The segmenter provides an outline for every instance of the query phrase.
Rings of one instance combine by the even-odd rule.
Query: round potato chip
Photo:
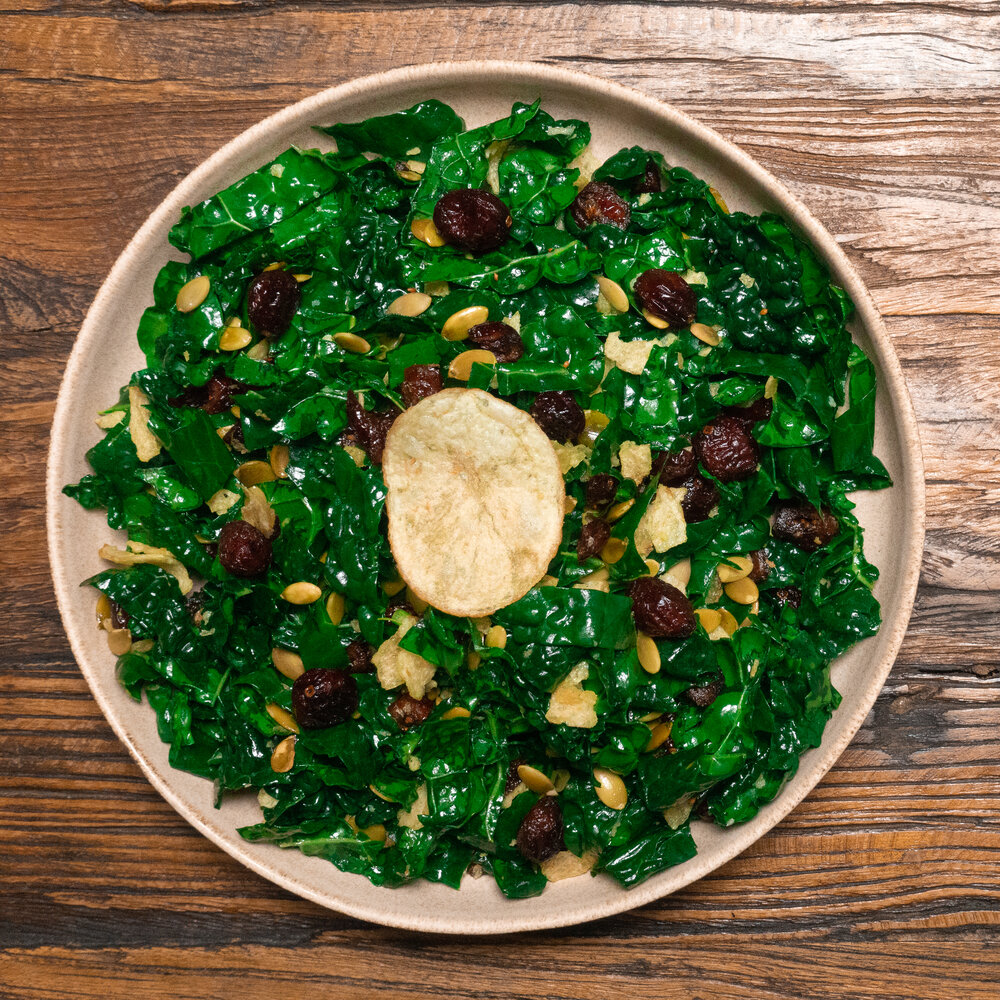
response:
[[[450,388],[429,396],[402,413],[394,422],[386,440],[382,468],[386,487],[390,545],[401,575],[414,593],[437,609],[457,616],[482,617],[519,599],[543,576],[561,541],[565,488],[552,443],[529,414],[478,389]]]

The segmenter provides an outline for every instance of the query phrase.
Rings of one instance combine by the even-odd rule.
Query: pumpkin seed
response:
[[[112,612],[112,606],[110,600],[105,593],[101,592],[98,597],[96,605],[96,611],[97,623],[99,628],[106,628],[106,624],[110,619]]]
[[[239,326],[229,326],[223,332],[220,338],[219,345],[219,349],[223,351],[230,352],[238,351],[249,345],[252,340],[252,336],[249,331]]]
[[[669,322],[653,314],[647,310],[642,310],[642,314],[645,320],[652,326],[657,329],[667,329],[669,326]]]
[[[720,625],[729,636],[732,636],[739,627],[737,620],[728,610],[724,609],[719,609],[720,619]]]
[[[187,282],[178,292],[176,298],[176,307],[180,313],[190,313],[201,305],[208,296],[211,286],[210,278],[205,275],[200,275]]]
[[[778,390],[778,380],[773,376],[768,376],[765,382],[764,391],[764,398],[768,399],[772,399],[776,397]]]
[[[751,605],[759,599],[759,591],[755,582],[748,577],[744,577],[725,584],[724,589],[727,596],[736,603],[744,605]]]
[[[585,429],[577,436],[577,444],[592,446],[600,434],[608,425],[610,421],[607,415],[600,411],[594,410],[585,410]]]
[[[471,375],[471,369],[474,364],[482,364],[495,366],[497,361],[496,356],[490,351],[477,349],[462,352],[454,358],[449,366],[448,374],[451,378],[462,381],[468,381]]]
[[[345,608],[345,601],[343,595],[333,592],[328,597],[325,604],[326,612],[331,622],[334,626],[339,625],[343,619]]]
[[[306,282],[311,279],[312,275],[311,273],[294,273],[293,277],[296,281],[296,282],[301,284]]]
[[[492,648],[505,649],[508,636],[505,628],[501,625],[494,625],[488,630],[485,641],[488,648]]]
[[[481,654],[474,650],[470,650],[466,657],[467,666],[470,671],[476,670],[479,666],[481,662]]]
[[[489,314],[488,308],[484,306],[470,306],[454,313],[447,318],[442,326],[441,333],[444,339],[452,342],[464,340],[468,337],[469,331],[472,327],[487,321]]]
[[[294,733],[299,733],[300,729],[293,715],[285,709],[274,703],[269,703],[266,707],[267,713],[277,724]]]
[[[643,669],[650,674],[655,674],[660,671],[661,661],[659,650],[655,641],[650,636],[638,631],[636,647],[638,659]]]
[[[721,623],[721,613],[718,609],[706,608],[695,608],[695,614],[699,619],[700,623],[706,632],[710,634],[716,630]]]
[[[273,750],[270,761],[271,769],[277,773],[286,773],[291,770],[294,764],[296,736],[293,734],[280,741]]]
[[[554,784],[547,775],[538,769],[528,765],[520,765],[517,769],[518,776],[528,789],[538,794],[544,794],[550,791],[554,790]]]
[[[682,591],[686,591],[686,588],[690,582],[691,572],[691,564],[689,558],[684,558],[673,565],[661,576],[664,580]]]
[[[304,664],[300,655],[290,650],[274,647],[271,652],[272,663],[279,673],[293,681],[305,672]]]
[[[627,789],[621,777],[615,773],[604,768],[595,768],[593,773],[596,784],[596,795],[607,806],[615,810],[622,810],[627,803]]]
[[[466,708],[462,706],[456,706],[444,712],[441,718],[445,720],[456,718],[466,718],[471,716],[471,712]]]
[[[672,722],[662,722],[652,728],[649,740],[644,750],[647,753],[654,751],[664,744],[670,736],[672,726]]]
[[[624,556],[627,549],[627,543],[622,539],[612,536],[602,549],[600,555],[602,560],[607,564],[611,565],[617,563]]]
[[[621,313],[627,312],[629,308],[629,300],[624,290],[618,283],[603,275],[598,275],[597,280],[600,291],[609,304],[616,312]]]
[[[363,338],[355,334],[347,332],[340,332],[333,334],[332,341],[349,353],[362,354],[368,353],[371,349],[370,343]]]
[[[387,314],[414,317],[418,316],[428,309],[432,303],[431,295],[421,292],[408,292],[394,299],[387,308]]]
[[[274,481],[277,477],[271,464],[262,460],[253,460],[242,464],[235,470],[235,477],[246,487],[256,486],[262,483]]]
[[[628,499],[612,506],[609,510],[606,516],[606,520],[612,523],[618,520],[634,506],[635,499]]]
[[[726,214],[730,214],[730,211],[725,201],[719,191],[710,185],[709,190],[721,211]]]
[[[116,656],[121,656],[127,653],[131,649],[132,643],[130,631],[128,628],[112,628],[107,633],[107,643],[110,651]]]
[[[727,562],[719,564],[717,568],[718,577],[723,584],[729,584],[743,579],[749,575],[753,568],[752,561],[747,555],[726,556]]]
[[[280,595],[286,602],[297,605],[305,605],[312,604],[320,598],[322,593],[321,589],[313,583],[304,581],[299,581],[286,586]]]
[[[264,361],[268,356],[270,352],[270,342],[265,338],[260,340],[252,346],[246,352],[246,357],[256,361]]]
[[[422,614],[427,610],[429,606],[428,602],[418,595],[407,585],[405,594],[407,602],[418,615]]]
[[[425,219],[414,219],[411,224],[411,232],[414,237],[429,246],[434,247],[439,247],[445,245],[445,240],[438,231],[432,219],[427,218]]]
[[[721,342],[721,338],[718,332],[708,325],[699,323],[692,323],[690,326],[690,331],[697,339],[710,346],[716,346]]]
[[[269,462],[276,477],[279,479],[287,478],[287,470],[290,460],[290,454],[288,446],[284,444],[276,444],[269,450]]]
[[[388,597],[393,597],[401,591],[407,586],[401,577],[396,579],[391,581],[386,581],[381,584],[381,587]]]
[[[657,576],[660,570],[660,563],[651,558],[646,558],[644,562],[647,568],[649,576]]]

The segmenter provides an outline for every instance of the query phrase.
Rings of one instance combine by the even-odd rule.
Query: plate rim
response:
[[[925,482],[918,427],[902,368],[874,299],[843,250],[807,207],[780,180],[731,141],[669,103],[621,82],[535,61],[473,60],[409,65],[353,79],[295,101],[244,130],[196,166],[156,206],[119,255],[96,294],[74,340],[59,387],[46,466],[46,515],[47,549],[58,610],[75,659],[102,714],[156,791],[194,828],[244,866],[286,890],[336,912],[385,926],[430,933],[494,934],[564,927],[628,911],[671,894],[732,860],[785,819],[820,782],[854,738],[878,696],[897,657],[912,611],[919,577],[925,530]],[[855,304],[859,322],[877,346],[884,375],[880,389],[889,395],[900,436],[901,475],[893,487],[904,489],[909,537],[898,588],[899,614],[881,628],[887,648],[863,687],[860,703],[836,739],[809,752],[820,756],[809,767],[814,780],[783,789],[776,798],[763,829],[756,828],[753,821],[731,829],[732,839],[710,857],[700,853],[683,865],[685,879],[670,888],[658,887],[659,875],[598,905],[578,905],[548,916],[533,915],[520,904],[494,920],[468,913],[462,920],[421,912],[404,917],[381,913],[377,901],[385,888],[372,893],[373,905],[359,905],[280,873],[252,855],[250,843],[231,841],[210,826],[172,789],[169,766],[163,772],[147,758],[101,691],[69,616],[71,595],[79,586],[60,562],[57,541],[61,525],[62,481],[59,471],[66,456],[62,431],[70,419],[73,380],[100,334],[95,319],[106,300],[112,298],[130,261],[154,230],[177,216],[180,207],[216,167],[275,131],[332,101],[343,101],[403,83],[444,86],[473,74],[481,78],[522,76],[527,84],[578,86],[587,94],[623,101],[682,129],[759,185],[821,252],[827,264],[837,263],[839,279]]]

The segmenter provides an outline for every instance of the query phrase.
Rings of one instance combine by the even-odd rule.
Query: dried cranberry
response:
[[[609,183],[598,181],[592,181],[583,187],[570,206],[570,214],[580,228],[586,228],[596,224],[606,224],[626,231],[630,222],[630,209],[626,202]]]
[[[437,364],[407,366],[404,372],[404,379],[400,390],[405,406],[409,408],[422,400],[442,390],[443,384],[440,368]]]
[[[303,729],[318,729],[341,723],[348,719],[358,707],[358,688],[354,678],[348,671],[326,668],[314,668],[304,672],[295,680],[292,690],[292,702],[296,721]]]
[[[701,429],[694,439],[694,450],[700,462],[709,473],[721,482],[732,482],[746,479],[756,472],[759,456],[759,446],[740,421],[732,417],[721,416]]]
[[[355,435],[359,446],[363,448],[375,464],[381,464],[386,437],[399,411],[394,408],[385,412],[366,411],[353,391],[347,391],[348,430]]]
[[[678,452],[657,452],[652,462],[652,474],[660,474],[659,482],[664,485],[671,486],[680,486],[696,472],[697,460],[693,452],[689,450],[683,450]]]
[[[292,274],[283,270],[275,269],[261,273],[251,281],[247,296],[249,319],[256,329],[271,338],[277,338],[286,332],[301,301],[301,292],[298,283]]]
[[[611,535],[611,527],[609,523],[601,519],[594,519],[583,525],[577,546],[577,553],[578,563],[582,563],[601,551],[607,543]]]
[[[540,863],[555,855],[564,848],[563,833],[563,818],[558,801],[553,796],[544,796],[527,813],[521,823],[516,836],[516,845],[522,857],[531,862]]]
[[[468,340],[479,348],[491,351],[499,362],[507,363],[519,360],[524,354],[524,345],[520,334],[511,326],[502,322],[497,321],[478,324],[469,329]]]
[[[669,325],[676,328],[686,326],[695,320],[697,307],[697,299],[690,285],[676,272],[658,268],[654,268],[645,271],[639,275],[635,282],[633,290],[643,309],[656,316],[667,321]]]
[[[360,638],[349,643],[346,650],[349,665],[348,669],[352,673],[363,673],[370,672],[372,668],[372,660],[375,650],[370,644]]]
[[[118,629],[127,628],[130,620],[130,615],[117,601],[110,601],[111,609],[110,621],[113,628]]]
[[[511,212],[504,202],[490,192],[480,189],[458,189],[447,192],[438,200],[433,211],[433,222],[439,233],[448,243],[473,254],[482,254],[499,248],[507,240],[512,224]]]
[[[633,194],[652,193],[661,191],[661,177],[659,169],[655,161],[650,159],[647,162],[644,173],[632,181],[631,190]]]
[[[573,440],[584,430],[586,420],[584,412],[570,392],[566,390],[551,390],[539,393],[529,411],[531,415],[550,439],[563,443]]]
[[[767,551],[763,549],[759,549],[750,553],[751,569],[749,576],[754,582],[759,583],[765,581],[771,573],[771,565],[768,559]]]
[[[506,776],[504,794],[508,796],[522,782],[518,771],[519,767],[527,764],[526,758],[516,758],[510,762]]]
[[[241,520],[228,522],[222,527],[218,543],[218,559],[223,568],[232,575],[243,578],[255,577],[265,572],[271,562],[272,554],[272,543],[256,528],[247,522]]]
[[[777,588],[769,593],[776,602],[779,608],[789,604],[794,610],[800,607],[802,599],[802,594],[799,588],[792,586]]]
[[[828,543],[839,532],[839,522],[830,512],[818,510],[812,504],[804,503],[783,503],[775,507],[771,530],[772,536],[778,539],[790,542],[803,551],[812,552]]]
[[[683,481],[680,485],[686,489],[681,505],[686,523],[696,523],[706,519],[718,502],[719,497],[717,485],[713,482],[700,475],[696,474]]]
[[[172,407],[187,406],[202,408],[208,414],[216,415],[227,410],[232,406],[234,397],[250,390],[251,386],[224,374],[221,369],[217,369],[203,386],[190,386],[180,395],[169,400]]]
[[[773,409],[772,399],[761,397],[745,406],[729,406],[724,408],[723,415],[736,419],[742,423],[746,431],[750,432],[755,424],[769,419]]]
[[[618,485],[617,479],[612,475],[605,473],[594,475],[585,485],[585,503],[588,508],[595,509],[610,504],[616,496]]]
[[[431,700],[426,698],[418,699],[407,693],[403,693],[389,706],[388,711],[399,727],[404,730],[424,722],[429,717],[436,704]]]
[[[185,598],[185,607],[195,625],[199,625],[204,621],[203,609],[205,598],[203,592],[199,590],[192,590]]]
[[[695,629],[696,620],[690,601],[681,591],[657,577],[644,577],[631,582],[628,592],[633,604],[632,611],[637,629],[654,638],[684,638],[692,634]]]
[[[242,425],[239,421],[230,427],[223,436],[224,443],[231,449],[238,453],[247,454]]]
[[[695,706],[701,708],[706,708],[712,704],[725,687],[722,678],[717,678],[708,684],[690,687],[684,693],[685,697]]]

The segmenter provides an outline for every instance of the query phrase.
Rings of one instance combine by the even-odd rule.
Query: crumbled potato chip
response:
[[[205,503],[214,514],[219,515],[226,513],[239,499],[239,495],[236,492],[223,488],[214,493]]]
[[[424,828],[420,818],[428,816],[430,811],[426,784],[421,783],[417,787],[417,795],[414,801],[408,809],[400,809],[397,813],[397,820],[400,826],[415,830]]]
[[[578,169],[580,173],[578,179],[573,183],[577,189],[581,189],[590,181],[594,171],[600,166],[602,161],[596,157],[588,144],[567,166],[567,170]]]
[[[597,722],[595,707],[598,697],[596,692],[585,690],[582,685],[589,675],[589,668],[584,664],[578,664],[556,687],[550,697],[550,703],[546,715],[546,720],[553,725],[564,724],[577,728],[593,728]]]
[[[137,455],[140,462],[147,462],[159,455],[162,449],[162,443],[148,426],[150,413],[146,405],[149,401],[148,397],[138,386],[129,386],[128,392],[130,407],[129,434],[136,448]]]
[[[624,477],[638,483],[645,479],[650,473],[652,469],[652,452],[650,444],[639,444],[633,441],[623,441],[619,449],[619,457],[621,470]]]
[[[625,372],[638,375],[642,373],[648,361],[651,352],[654,346],[665,346],[677,339],[675,334],[668,334],[663,337],[648,341],[639,339],[626,342],[621,339],[618,331],[611,331],[605,341],[604,350],[606,361]]]
[[[150,564],[159,566],[176,578],[180,587],[181,594],[185,595],[191,591],[193,584],[185,567],[169,550],[129,540],[126,551],[105,543],[98,552],[101,558],[119,565],[129,566],[139,564]]]
[[[686,524],[681,504],[686,491],[685,487],[667,487],[661,485],[637,526],[634,535],[636,550],[644,557],[652,551],[663,553],[687,541]]]
[[[250,524],[267,537],[272,537],[276,526],[277,516],[261,489],[257,486],[244,487],[244,502],[241,512],[241,519]]]
[[[106,413],[99,414],[94,423],[101,429],[109,429],[116,426],[124,420],[126,413],[122,410],[117,410]]]
[[[560,472],[564,476],[575,467],[589,459],[592,449],[586,445],[578,444],[564,444],[557,442],[551,442],[558,460]]]
[[[423,698],[433,681],[435,665],[416,654],[401,648],[399,642],[418,620],[412,616],[406,616],[393,636],[383,642],[372,657],[372,663],[376,666],[379,683],[384,690],[391,690],[405,684],[410,695],[418,699]]]
[[[389,543],[402,577],[416,595],[435,608],[456,616],[481,617],[512,603],[527,593],[545,572],[561,541],[565,491],[562,477],[551,442],[529,414],[481,390],[456,388],[440,391],[406,410],[395,421],[386,440],[382,469],[386,487]]]
[[[688,820],[695,801],[695,797],[683,796],[671,806],[663,811],[664,818],[670,828],[676,830]]]
[[[568,851],[562,851],[547,860],[542,862],[540,866],[542,872],[549,882],[553,882],[578,876],[590,872],[597,860],[599,854],[594,850],[590,850],[582,856],[577,856]]]

